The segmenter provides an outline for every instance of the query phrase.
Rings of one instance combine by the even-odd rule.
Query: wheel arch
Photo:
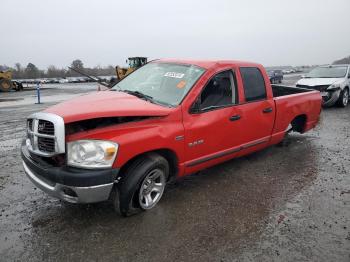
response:
[[[307,121],[307,115],[305,114],[301,114],[297,116],[291,121],[292,131],[303,133],[305,129]]]
[[[121,168],[120,167],[119,176],[122,177],[124,176],[126,170],[136,161],[141,158],[154,153],[159,155],[163,157],[168,161],[169,167],[169,174],[168,181],[172,181],[175,180],[179,172],[179,162],[178,158],[176,154],[173,150],[166,148],[159,148],[161,149],[157,149],[141,153],[128,160],[127,162],[123,164]]]

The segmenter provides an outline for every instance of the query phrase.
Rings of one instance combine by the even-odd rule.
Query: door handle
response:
[[[267,108],[266,108],[261,111],[264,113],[269,113],[273,111],[273,108],[271,107]]]
[[[233,117],[232,115],[229,119],[231,120],[229,121],[235,121],[240,119],[242,117],[239,115],[235,115]]]

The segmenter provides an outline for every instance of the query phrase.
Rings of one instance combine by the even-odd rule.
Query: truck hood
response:
[[[337,82],[341,82],[344,80],[341,78],[303,78],[298,81],[297,84],[311,86],[329,85],[331,85]]]
[[[116,91],[100,91],[81,96],[61,103],[46,109],[44,112],[55,114],[63,117],[65,123],[69,123],[88,119],[108,117],[140,116],[166,116],[171,112],[171,108],[160,106],[128,94]]]

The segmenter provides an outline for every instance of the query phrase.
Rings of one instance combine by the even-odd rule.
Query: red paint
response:
[[[65,123],[69,123],[81,120],[103,117],[124,116],[167,116],[172,109],[156,105],[151,103],[137,98],[131,95],[125,93],[112,91],[103,91],[101,92],[95,92],[85,95],[60,103],[45,110],[45,112],[56,114],[62,116],[64,119]]]
[[[160,60],[159,62],[170,62],[184,64],[192,64],[208,69],[197,82],[181,104],[175,108],[168,108],[156,105],[124,93],[110,91],[94,93],[77,98],[57,105],[45,111],[63,116],[66,123],[87,119],[114,116],[156,116],[158,117],[142,121],[111,126],[75,134],[67,137],[67,142],[79,139],[101,139],[114,141],[119,144],[119,152],[113,167],[121,167],[131,159],[146,152],[161,149],[171,150],[178,157],[179,177],[214,165],[232,158],[248,154],[279,142],[283,139],[287,127],[296,116],[305,115],[307,120],[304,131],[305,132],[314,127],[318,122],[321,109],[321,97],[319,91],[313,91],[274,98],[269,80],[264,68],[258,64],[236,61],[195,61],[173,60]],[[189,113],[190,108],[206,83],[215,73],[232,68],[236,74],[238,88],[239,104],[199,114],[193,114]],[[239,67],[249,67],[249,65],[260,69],[264,76],[267,93],[267,100],[246,103]],[[232,115],[240,115],[241,119],[237,121],[228,121]],[[202,144],[190,147],[188,143],[203,140]],[[263,108],[271,107],[273,111],[267,114],[262,113]],[[175,138],[179,136],[184,136],[183,140]]]

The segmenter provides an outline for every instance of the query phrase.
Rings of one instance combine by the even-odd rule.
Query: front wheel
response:
[[[164,192],[169,173],[169,164],[165,158],[155,153],[150,153],[137,159],[127,168],[118,188],[115,188],[114,197],[112,200],[115,208],[121,215],[126,216],[138,213],[143,210],[149,210],[155,207],[160,200]]]
[[[349,99],[349,90],[347,87],[343,89],[340,94],[339,98],[337,102],[338,106],[342,107],[346,107],[348,105]]]

